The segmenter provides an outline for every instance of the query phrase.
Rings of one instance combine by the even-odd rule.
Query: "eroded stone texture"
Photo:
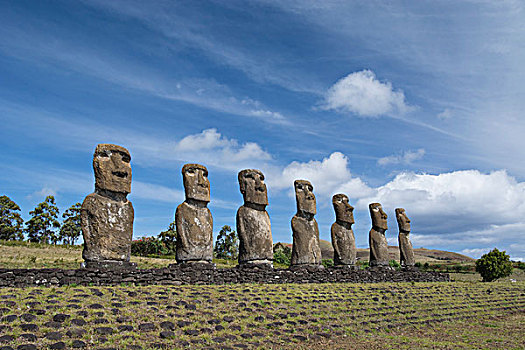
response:
[[[387,225],[387,214],[384,212],[380,203],[371,203],[369,206],[370,213],[372,221],[372,228],[369,233],[370,258],[369,261],[370,266],[389,266],[388,255],[388,247],[385,233],[388,228]]]
[[[354,208],[350,205],[348,197],[344,194],[335,194],[332,199],[333,204],[336,215],[336,221],[331,227],[331,237],[334,250],[334,265],[355,265],[357,251],[356,250],[354,233],[351,225],[355,223],[353,213]]]
[[[265,209],[268,204],[267,193],[267,189],[264,180],[264,176],[261,171],[253,169],[246,169],[239,172],[238,177],[241,192],[244,198],[244,205],[239,208],[237,212],[236,222],[239,239],[239,256],[238,260],[240,265],[251,264],[271,264],[273,260],[273,244],[271,230],[271,225],[269,216]]]
[[[400,264],[403,266],[408,266],[410,267],[415,265],[415,259],[412,245],[409,238],[410,230],[411,230],[410,221],[406,214],[405,209],[401,208],[396,208],[395,211],[398,224],[399,232],[398,240],[400,252]]]
[[[99,144],[96,148],[93,159],[93,165],[95,176],[95,192],[86,197],[81,208],[81,223],[84,242],[83,257],[87,264],[91,263],[114,262],[129,262],[130,258],[133,229],[134,210],[131,202],[125,197],[131,192],[131,176],[130,155],[127,149],[113,144]]]
[[[316,213],[316,201],[312,185],[309,181],[303,180],[295,180],[294,185],[296,195],[297,211],[291,222],[293,237],[292,255],[291,260],[291,265],[321,265],[321,252],[319,244],[319,232],[318,225],[314,217]]]
[[[208,171],[203,165],[195,164],[185,164],[182,169],[183,181],[186,197],[185,201],[177,207],[175,217],[177,233],[176,250],[176,259],[178,263],[211,263],[213,256],[213,219],[210,210],[206,207],[210,199],[210,184],[208,178]]]

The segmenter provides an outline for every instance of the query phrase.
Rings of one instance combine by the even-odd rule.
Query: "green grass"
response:
[[[84,341],[89,348],[108,347],[124,348],[132,343],[148,350],[158,343],[170,349],[184,348],[227,347],[243,344],[252,348],[367,348],[518,348],[525,340],[522,330],[525,308],[525,283],[451,283],[322,284],[187,286],[148,286],[27,288],[23,289],[6,288],[0,289],[0,315],[1,335],[12,335],[15,339],[7,344],[15,348],[26,341],[20,339],[22,324],[31,323],[38,325],[38,330],[29,332],[38,338],[32,342],[39,348],[45,348],[55,342],[45,338],[46,333],[57,331],[61,333],[63,342],[70,347],[74,339]],[[173,339],[161,339],[162,322],[173,322]],[[56,314],[68,314],[68,318],[56,329],[49,323]],[[114,332],[106,337],[97,333],[96,327],[110,327]],[[86,330],[82,336],[69,336],[65,333],[72,328]],[[153,323],[155,330],[140,330],[143,323]],[[35,320],[23,321],[22,314],[36,315]],[[73,319],[86,320],[86,325],[74,325]],[[118,326],[132,326],[130,331],[119,331]],[[7,315],[18,315],[12,322],[7,322]],[[102,308],[93,308],[93,304],[99,304]],[[42,310],[42,316],[36,310]]]

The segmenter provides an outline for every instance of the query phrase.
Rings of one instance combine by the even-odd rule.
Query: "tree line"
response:
[[[62,222],[59,221],[59,209],[56,204],[54,196],[50,195],[46,197],[44,201],[38,204],[33,210],[29,212],[30,219],[25,222],[21,216],[21,210],[19,206],[5,194],[0,197],[0,240],[25,240],[36,243],[55,244],[61,243],[72,245],[77,241],[81,233],[80,213],[81,203],[75,203],[62,214]]]

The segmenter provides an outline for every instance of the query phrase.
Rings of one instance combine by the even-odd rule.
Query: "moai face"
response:
[[[354,208],[349,203],[349,197],[344,194],[335,194],[332,199],[333,204],[336,215],[336,221],[346,222],[350,224],[355,224],[353,213]]]
[[[411,222],[409,218],[408,218],[406,214],[405,209],[401,208],[396,208],[395,211],[398,224],[399,230],[405,232],[410,232],[411,228],[410,223]]]
[[[387,214],[384,212],[380,203],[371,203],[369,206],[372,222],[372,226],[377,228],[386,230],[388,229],[387,224]]]
[[[304,180],[295,180],[294,185],[296,197],[297,207],[297,211],[307,213],[312,215],[316,215],[316,200],[315,196],[313,192],[313,188],[312,184],[308,181]]]
[[[111,144],[99,144],[96,148],[93,159],[93,165],[95,176],[95,185],[96,189],[105,190],[127,194],[131,192],[131,168],[130,161],[131,159],[129,151],[123,147]]]
[[[210,184],[208,178],[208,173],[207,168],[202,165],[198,164],[185,164],[182,169],[183,180],[183,184],[185,188],[185,194],[187,199],[192,199],[197,201],[210,202]]]
[[[267,192],[267,188],[264,182],[264,176],[262,172],[258,170],[252,169],[246,169],[239,172],[238,177],[241,192],[243,196],[245,202],[257,204],[266,206],[268,203]]]

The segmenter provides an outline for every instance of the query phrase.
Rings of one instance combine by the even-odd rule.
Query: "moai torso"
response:
[[[372,228],[369,233],[369,239],[370,257],[369,262],[370,266],[389,266],[388,246],[385,234],[387,228],[387,216],[379,203],[371,203],[369,207],[372,220]]]
[[[348,197],[343,194],[337,194],[333,196],[332,200],[336,214],[336,222],[331,227],[331,233],[332,243],[334,250],[334,265],[354,265],[356,260],[356,254],[355,237],[351,225],[355,222],[353,216],[353,207],[348,202]]]
[[[194,261],[211,262],[213,258],[213,221],[211,211],[206,207],[200,207],[184,202],[177,207],[175,218],[177,231],[176,254],[176,260],[179,262],[190,262]]]
[[[131,188],[131,176],[130,157],[129,153],[125,148],[110,144],[99,144],[95,151],[93,162],[95,176],[95,192],[86,197],[81,208],[81,223],[84,242],[84,247],[82,255],[86,263],[93,262],[129,262],[130,258],[133,229],[134,210],[131,202],[126,197]]]
[[[400,264],[403,266],[415,266],[415,259],[412,245],[409,238],[410,230],[410,220],[407,216],[405,210],[402,208],[396,208],[396,218],[398,223],[399,231],[398,241],[399,245],[400,253]]]
[[[322,260],[319,242],[319,231],[317,223],[313,216],[316,214],[316,202],[311,183],[305,180],[296,180],[294,184],[296,196],[297,208],[297,214],[293,217],[291,222],[293,237],[292,255],[291,260],[291,265],[301,265],[305,264],[316,265],[320,265]]]
[[[204,166],[197,164],[185,164],[182,170],[183,180],[185,190],[186,200],[178,206],[175,215],[177,233],[176,250],[176,259],[178,263],[185,263],[198,262],[211,263],[213,258],[213,221],[211,213],[207,206],[210,199],[210,184],[208,178],[208,171]]]
[[[265,209],[268,203],[266,186],[264,182],[264,175],[260,171],[252,169],[246,169],[239,172],[238,178],[241,192],[244,198],[244,205],[238,209],[236,219],[237,231],[239,238],[239,264],[271,264],[273,260],[273,244],[271,230],[271,225],[269,215]]]

